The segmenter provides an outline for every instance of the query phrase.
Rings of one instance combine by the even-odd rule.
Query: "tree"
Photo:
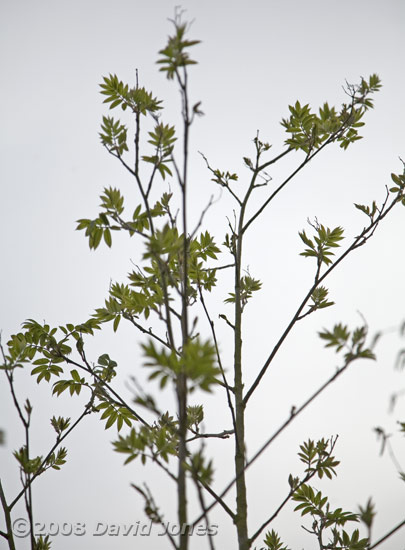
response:
[[[405,205],[405,172],[392,175],[393,184],[381,202],[354,205],[367,218],[364,227],[339,254],[345,230],[340,226],[330,228],[315,219],[298,234],[304,246],[301,255],[313,261],[313,279],[295,312],[249,386],[245,381],[242,324],[249,302],[261,290],[262,282],[252,276],[244,261],[245,238],[283,190],[316,157],[331,144],[346,149],[359,139],[365,113],[374,106],[372,97],[381,87],[377,74],[346,87],[347,101],[338,109],[324,102],[317,114],[297,100],[281,123],[288,135],[281,153],[271,156],[271,146],[257,134],[253,140],[253,157],[243,159],[249,175],[244,185],[238,183],[238,174],[213,167],[203,155],[212,182],[234,199],[234,210],[227,215],[228,231],[217,240],[204,228],[205,218],[215,199],[211,198],[195,220],[188,213],[190,180],[189,169],[190,128],[202,113],[199,102],[191,102],[188,85],[189,67],[195,63],[188,50],[199,43],[186,37],[187,26],[176,13],[173,34],[157,60],[168,79],[176,82],[180,90],[182,128],[178,139],[175,127],[163,121],[161,101],[137,82],[133,88],[112,74],[102,80],[101,92],[110,108],[128,112],[134,124],[134,150],[131,164],[127,125],[111,116],[103,117],[100,138],[104,147],[134,179],[141,202],[133,207],[129,218],[121,191],[115,187],[105,188],[101,197],[101,211],[95,219],[80,218],[77,229],[85,231],[91,249],[97,249],[102,241],[111,248],[113,231],[127,233],[143,246],[142,264],[134,266],[126,283],[112,283],[106,303],[84,322],[53,327],[33,320],[25,321],[22,332],[12,336],[3,352],[3,367],[19,417],[25,429],[25,443],[15,454],[21,473],[22,489],[14,499],[8,500],[0,484],[0,494],[7,527],[1,533],[11,548],[15,548],[11,513],[17,501],[24,497],[31,528],[31,548],[49,548],[49,538],[34,539],[32,483],[49,468],[58,469],[65,463],[67,452],[61,443],[86,416],[99,413],[107,428],[117,427],[116,451],[126,455],[126,464],[136,459],[162,469],[176,483],[178,536],[166,532],[170,545],[183,550],[193,546],[192,533],[201,520],[206,523],[207,547],[214,548],[215,533],[210,530],[212,510],[220,506],[235,526],[240,550],[247,550],[264,537],[264,545],[271,550],[285,548],[271,524],[289,501],[296,502],[296,510],[313,518],[306,530],[314,535],[319,548],[371,549],[368,539],[348,526],[360,519],[357,513],[332,508],[328,498],[312,485],[312,478],[334,477],[339,462],[335,457],[336,437],[304,440],[298,451],[304,470],[297,475],[290,474],[286,494],[279,506],[269,512],[266,521],[249,529],[246,472],[278,437],[330,384],[342,376],[357,359],[374,359],[374,341],[368,342],[367,323],[352,329],[340,322],[318,334],[327,346],[342,354],[339,368],[298,405],[292,408],[288,417],[276,432],[267,435],[259,449],[251,455],[246,450],[245,418],[250,401],[294,327],[305,318],[333,305],[324,283],[335,269],[374,235],[381,222],[399,204]],[[87,338],[110,322],[116,332],[123,319],[145,336],[142,345],[145,365],[162,391],[168,386],[174,390],[176,410],[162,411],[157,396],[138,386],[134,406],[113,386],[118,364],[104,351],[95,362],[87,356]],[[52,392],[58,396],[68,391],[72,395],[89,392],[82,412],[76,420],[53,416],[51,423],[56,433],[55,443],[44,456],[31,456],[30,443],[31,402],[22,407],[13,382],[18,368],[31,363],[38,383],[53,381]],[[225,367],[217,327],[209,302],[220,279],[225,272],[232,272],[233,285],[224,301],[232,306],[232,315],[221,311],[219,317],[232,333],[232,370]],[[214,484],[214,466],[203,443],[213,438],[234,440],[234,471],[232,480],[219,492]],[[203,401],[204,392],[222,392],[228,405],[231,427],[208,433],[203,432],[204,406],[191,400],[195,394]],[[145,503],[145,512],[152,522],[164,525],[166,519],[148,486],[133,484]],[[267,171],[284,158],[300,155],[294,170],[274,186]],[[190,516],[190,486],[194,486],[200,513],[194,521]],[[371,503],[360,513],[365,524],[371,528],[373,512]],[[228,499],[228,492],[236,487],[236,506]],[[160,192],[160,180],[177,185]],[[144,125],[149,123],[147,144],[143,144]],[[262,189],[268,192],[265,199],[255,198]],[[220,253],[228,259],[219,262]]]

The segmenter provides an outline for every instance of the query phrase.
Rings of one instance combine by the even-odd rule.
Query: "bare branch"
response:
[[[153,332],[151,328],[147,329],[145,328],[136,321],[135,320],[133,316],[129,314],[124,314],[123,316],[133,324],[136,328],[142,332],[142,333],[147,334],[158,341],[166,347],[172,350],[171,345]],[[173,350],[174,351],[178,354],[178,350]]]
[[[145,490],[133,483],[130,485],[140,494],[141,494],[145,501],[145,512],[147,516],[151,519],[152,523],[158,523],[164,526],[163,516],[159,513],[159,509],[156,504],[151,492],[145,483]],[[176,550],[179,548],[175,541],[174,537],[171,535],[167,529],[165,529],[165,533],[169,539],[173,547]]]
[[[229,185],[222,184],[222,187],[225,187],[228,191],[238,203],[241,207],[242,204],[242,202],[239,198],[233,191]],[[206,163],[208,170],[215,175],[215,171],[210,165],[207,158],[205,156],[202,152],[199,152],[202,157]]]
[[[198,439],[207,438],[215,438],[228,439],[230,435],[234,434],[234,430],[223,430],[222,432],[218,433],[197,433],[192,430],[191,431],[196,434],[192,437],[187,439],[187,443]]]
[[[8,545],[10,550],[16,550],[14,541],[13,532],[13,526],[10,512],[12,507],[7,504],[7,502],[4,491],[2,485],[0,478],[0,499],[2,506],[4,512],[7,530],[6,533],[1,531],[0,534],[8,541]]]
[[[369,233],[373,233],[376,226],[389,212],[395,205],[397,201],[396,197],[384,212],[382,210],[380,215],[365,228],[363,230],[357,237],[355,237],[352,243],[330,267],[320,276],[319,276],[302,301],[292,319],[283,333],[265,362],[261,370],[249,389],[244,398],[244,403],[246,404],[259,384],[275,356],[288,335],[295,324],[300,318],[301,313],[316,287],[326,279],[329,275],[341,262],[347,255],[360,246],[370,237]],[[385,200],[384,205],[385,207],[386,202]]]
[[[317,471],[313,470],[306,475],[299,483],[297,486],[290,490],[287,496],[281,503],[275,511],[256,531],[249,539],[251,545],[254,541],[260,534],[278,515],[283,508],[289,501],[296,491],[303,485],[316,475]],[[327,456],[330,457],[333,451],[337,440],[336,436],[335,439],[331,441],[331,446]]]
[[[291,412],[289,417],[279,428],[259,449],[253,456],[251,459],[246,462],[244,470],[245,471],[250,467],[269,446],[287,427],[291,422],[311,404],[314,400],[348,368],[353,359],[348,359],[342,367],[337,369],[334,375],[333,375],[321,386],[299,407],[292,407]],[[226,495],[236,482],[237,478],[236,477],[231,480],[219,495],[220,499]],[[216,506],[217,502],[213,502],[207,507],[207,511],[209,511]],[[193,523],[195,526],[202,518],[200,515]]]
[[[343,121],[339,129],[334,132],[322,145],[311,154],[311,148],[308,152],[304,160],[291,175],[287,177],[284,181],[270,196],[262,205],[243,227],[242,231],[245,232],[247,229],[253,222],[264,210],[275,197],[285,186],[290,181],[317,155],[328,145],[336,140],[346,129],[351,119],[352,113],[351,111],[345,121]],[[258,173],[281,158],[292,150],[291,146],[290,148],[280,155],[271,161],[255,168],[255,173]]]
[[[400,529],[405,526],[405,519],[402,521],[387,533],[372,545],[369,548],[369,550],[373,550],[378,547],[381,543],[385,541],[389,538],[396,532]]]
[[[208,517],[208,513],[206,507],[204,499],[204,496],[201,489],[201,485],[200,484],[195,476],[191,476],[196,486],[197,492],[200,505],[203,512],[203,516],[206,524],[207,530],[209,531],[209,527],[210,525]],[[215,550],[213,539],[211,534],[208,532],[208,538],[210,550]]]
[[[74,423],[64,433],[64,434],[58,437],[55,443],[44,459],[42,461],[38,469],[35,474],[30,477],[29,481],[20,492],[14,499],[8,507],[10,512],[15,505],[26,492],[32,484],[35,479],[42,473],[44,467],[51,456],[57,448],[83,419],[84,417],[92,412],[93,404],[91,400],[86,406],[84,410]]]
[[[145,426],[150,427],[149,423],[138,413],[117,393],[106,381],[101,379],[97,374],[88,364],[84,366],[64,355],[63,358],[66,363],[74,365],[79,368],[87,372],[92,375],[101,386],[107,388],[110,393],[117,399],[117,402],[124,406],[134,415],[136,419],[143,423]]]
[[[195,228],[191,234],[189,239],[192,239],[195,235],[198,230],[201,226],[206,213],[212,205],[220,199],[216,199],[216,201],[213,200],[213,195],[211,195],[211,196],[208,203],[205,208],[201,211],[200,217]]]
[[[200,300],[202,304],[205,313],[210,326],[215,347],[218,363],[223,381],[224,386],[226,390],[228,406],[231,412],[233,426],[236,431],[236,422],[235,411],[232,402],[230,393],[231,391],[229,384],[227,380],[220,356],[218,342],[217,340],[214,322],[211,317],[206,306],[203,293],[201,288],[199,284],[199,290]]]

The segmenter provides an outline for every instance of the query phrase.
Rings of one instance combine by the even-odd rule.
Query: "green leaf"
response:
[[[373,503],[371,498],[369,498],[365,507],[364,508],[360,506],[359,507],[359,517],[362,522],[366,525],[368,529],[371,529],[376,513],[374,503]]]
[[[108,247],[111,247],[112,243],[111,234],[110,229],[106,228],[107,229],[104,229],[103,237],[104,235],[104,240]]]
[[[187,49],[201,42],[197,40],[186,40],[184,38],[187,28],[187,24],[181,22],[181,17],[177,17],[174,21],[175,33],[169,37],[167,46],[158,52],[163,56],[156,62],[161,65],[160,71],[167,72],[167,79],[173,79],[176,74],[178,74],[178,70],[189,65],[196,64],[196,61],[190,59]]]
[[[267,532],[265,536],[264,542],[269,550],[288,550],[288,547],[283,544],[280,538],[277,533],[273,530],[268,532]]]
[[[113,328],[114,332],[116,332],[118,328],[121,318],[121,316],[119,315],[117,315],[114,320],[113,324]]]
[[[71,375],[74,381],[80,383],[81,381],[80,375],[78,374],[77,370],[73,369],[72,371],[71,369]]]

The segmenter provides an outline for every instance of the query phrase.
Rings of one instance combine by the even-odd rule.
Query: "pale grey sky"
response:
[[[194,20],[189,36],[203,41],[193,52],[199,63],[190,73],[193,101],[201,101],[205,116],[197,120],[191,138],[191,209],[195,214],[216,190],[197,151],[202,151],[214,167],[238,172],[242,184],[247,175],[241,157],[253,155],[252,140],[257,130],[280,153],[284,137],[279,121],[297,99],[316,108],[326,100],[338,106],[346,99],[342,89],[345,80],[355,83],[374,72],[382,78],[383,88],[375,97],[375,109],[366,115],[363,139],[344,152],[334,146],[320,156],[290,185],[256,226],[248,242],[246,267],[264,283],[262,293],[248,306],[245,348],[247,382],[252,381],[313,277],[312,263],[298,255],[302,248],[298,235],[309,217],[330,226],[342,225],[350,238],[362,229],[365,218],[352,204],[383,200],[390,173],[402,170],[397,156],[404,157],[404,49],[405,5],[401,0],[279,1],[183,1],[187,18]],[[90,252],[82,232],[74,232],[77,218],[96,216],[103,186],[117,186],[132,200],[137,201],[130,179],[99,144],[99,120],[107,111],[98,92],[102,76],[111,72],[133,85],[137,67],[141,84],[165,101],[167,122],[177,122],[179,102],[175,85],[167,82],[154,63],[171,30],[168,20],[178,2],[125,0],[39,1],[3,0],[0,7],[0,52],[2,79],[0,114],[2,124],[0,156],[2,268],[0,272],[0,327],[5,341],[27,317],[56,324],[81,321],[105,301],[110,279],[122,281],[140,253],[127,238],[115,238],[112,248]],[[405,494],[388,457],[380,458],[372,426],[383,425],[393,432],[396,418],[404,418],[404,401],[400,402],[395,415],[387,416],[389,395],[405,382],[391,367],[400,341],[391,335],[380,344],[378,363],[359,363],[292,426],[249,473],[252,529],[277,507],[287,492],[287,474],[301,471],[295,452],[304,439],[340,434],[336,453],[342,460],[336,481],[319,483],[334,505],[354,509],[374,494],[378,511],[375,534],[380,535],[403,517]],[[339,361],[332,352],[324,350],[315,332],[340,321],[354,326],[361,323],[358,311],[367,319],[371,332],[398,324],[405,316],[403,293],[405,210],[398,208],[365,248],[358,251],[327,282],[336,306],[309,318],[294,333],[250,405],[248,451],[252,454],[288,415],[291,405],[300,403],[331,374]],[[162,510],[173,509],[174,489],[158,472],[135,463],[123,468],[122,457],[112,452],[113,431],[107,432],[97,418],[90,418],[67,443],[69,460],[61,472],[51,472],[38,481],[34,493],[38,522],[85,523],[88,527],[85,537],[55,537],[54,548],[79,550],[140,548],[159,550],[168,546],[163,537],[93,537],[96,522],[127,524],[144,521],[143,504],[128,483],[145,478],[157,493]],[[20,398],[29,397],[34,406],[37,452],[43,455],[52,437],[48,419],[54,414],[74,417],[78,409],[70,397],[49,398],[49,387],[21,372],[18,387]],[[105,351],[118,360],[122,374],[117,384],[123,389],[131,371],[142,379],[138,335],[125,326],[114,337],[109,327],[88,346],[95,359]],[[24,441],[3,379],[0,384],[0,426],[7,430],[7,446],[0,448],[1,474],[7,469],[6,491],[11,496],[18,488],[18,476],[10,453]],[[293,550],[314,550],[315,542],[301,529],[298,515],[291,519],[292,505],[273,525]],[[213,432],[230,426],[220,395],[206,397],[206,429]],[[223,441],[212,444],[212,454],[219,454],[216,484],[219,490],[231,477],[232,443]],[[222,232],[224,216],[232,214],[232,204],[224,194],[206,217],[207,229]],[[219,525],[218,548],[233,545],[233,530],[219,510],[211,519]],[[298,162],[299,152],[272,172],[274,180],[291,171]],[[404,532],[380,547],[384,550],[401,550]],[[404,440],[397,437],[392,439],[405,468]],[[221,333],[224,352],[229,335],[225,327]],[[206,541],[193,541],[193,549],[205,548]]]

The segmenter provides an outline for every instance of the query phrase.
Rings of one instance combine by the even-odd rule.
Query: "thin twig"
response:
[[[218,363],[226,392],[227,398],[228,406],[231,412],[232,420],[234,431],[236,431],[236,421],[235,412],[232,401],[231,396],[230,387],[228,383],[222,363],[215,329],[214,322],[211,317],[206,306],[202,290],[199,284],[199,293],[201,302],[208,321],[210,326],[215,347],[217,358]]]
[[[150,427],[149,423],[127,403],[105,380],[101,379],[99,375],[88,365],[84,366],[77,362],[71,359],[67,356],[63,355],[62,357],[66,363],[71,364],[91,374],[102,387],[107,388],[110,393],[117,399],[117,402],[124,406],[134,415],[136,419],[143,423],[145,426]]]
[[[229,268],[235,266],[235,263],[231,263],[233,264],[227,264],[222,266],[211,268],[202,268],[202,271],[209,271],[214,270],[216,271]]]
[[[91,413],[92,406],[92,402],[90,401],[83,412],[66,432],[62,436],[58,437],[55,443],[44,459],[42,461],[38,469],[34,475],[30,479],[29,484],[24,487],[11,503],[9,506],[10,511],[24,494],[27,490],[29,486],[31,486],[33,482],[42,472],[44,467],[49,459],[56,449],[62,442],[72,431],[86,415]]]
[[[378,547],[381,543],[385,541],[401,528],[405,526],[405,520],[403,520],[396,526],[388,532],[371,546],[370,546],[368,550],[373,550],[373,549]]]
[[[192,478],[196,486],[199,501],[202,511],[204,519],[206,524],[209,544],[210,550],[215,550],[213,539],[211,533],[209,532],[209,528],[210,524],[209,523],[208,514],[205,503],[204,498],[204,496],[202,492],[200,484],[199,484],[197,479],[193,474]]]
[[[283,508],[299,488],[310,480],[317,473],[316,469],[307,474],[299,483],[299,484],[290,490],[287,496],[278,507],[275,511],[256,531],[248,541],[252,544],[254,541],[260,534],[278,515]],[[331,447],[326,457],[330,457],[336,444],[337,437],[332,441],[331,439]]]
[[[123,316],[133,324],[137,329],[146,334],[147,334],[155,339],[161,343],[166,347],[172,350],[172,349],[169,343],[161,338],[156,334],[153,332],[151,328],[147,329],[146,329],[136,321],[135,320],[133,316],[129,314],[124,314]],[[178,353],[176,349],[176,353]]]
[[[360,246],[360,243],[364,242],[365,238],[370,238],[366,235],[370,232],[374,231],[375,226],[384,218],[395,205],[397,201],[396,197],[384,212],[380,214],[376,220],[372,221],[368,227],[364,228],[362,232],[356,237],[354,239],[352,243],[345,251],[318,279],[311,287],[302,301],[292,319],[271,352],[255,380],[247,392],[244,398],[244,403],[246,404],[259,384],[275,356],[296,322],[299,320],[302,310],[311,296],[316,287],[323,282],[328,275],[336,268],[347,255]]]
[[[222,432],[218,433],[197,433],[192,437],[187,439],[187,443],[198,439],[211,438],[216,438],[225,439],[229,438],[230,435],[234,434],[234,430],[223,430]]]
[[[340,368],[321,386],[298,408],[292,408],[290,416],[278,429],[259,449],[248,462],[247,460],[244,470],[245,471],[250,467],[269,446],[286,428],[295,418],[307,408],[309,404],[313,401],[333,382],[346,370],[353,359],[348,359],[342,367]],[[226,486],[223,491],[218,495],[221,499],[228,493],[235,483],[237,478],[235,476]],[[211,510],[217,503],[213,502],[207,507],[207,511]],[[194,526],[202,519],[200,515],[193,523]]]
[[[145,509],[151,517],[151,521],[154,523],[160,523],[164,527],[165,525],[163,520],[163,516],[159,513],[158,508],[152,495],[146,484],[145,485],[146,492],[140,487],[132,482],[131,487],[141,494],[145,501]],[[174,537],[171,535],[167,529],[164,529],[165,533],[169,539],[173,547],[177,550],[179,548],[175,541]]]
[[[233,191],[229,185],[229,184],[226,185],[222,184],[221,186],[226,188],[228,191],[238,203],[241,207],[242,203],[242,202],[239,198]],[[208,160],[202,152],[199,152],[200,154],[203,158],[206,163],[208,170],[215,175],[215,171],[209,164]]]
[[[13,532],[13,528],[10,511],[11,511],[11,506],[8,505],[7,502],[4,491],[2,485],[0,478],[0,499],[2,506],[4,512],[7,530],[7,534],[1,531],[0,533],[3,537],[7,539],[9,548],[9,550],[16,550],[15,547]]]
[[[328,145],[333,142],[342,134],[343,134],[350,122],[352,115],[352,110],[351,112],[342,124],[339,129],[334,132],[313,154],[310,154],[311,150],[309,151],[304,160],[298,167],[270,196],[262,205],[243,227],[243,232],[245,232],[250,225],[264,210],[273,199],[301,169],[305,166]],[[255,172],[260,172],[271,164],[276,162],[285,155],[294,149],[291,147],[274,159],[256,168]],[[354,109],[354,103],[351,108]]]
[[[215,202],[213,195],[211,195],[208,203],[205,208],[201,211],[200,217],[195,228],[192,232],[189,239],[193,239],[198,230],[201,226],[203,222],[203,220],[206,214],[209,209],[214,203],[218,201],[218,198]]]

